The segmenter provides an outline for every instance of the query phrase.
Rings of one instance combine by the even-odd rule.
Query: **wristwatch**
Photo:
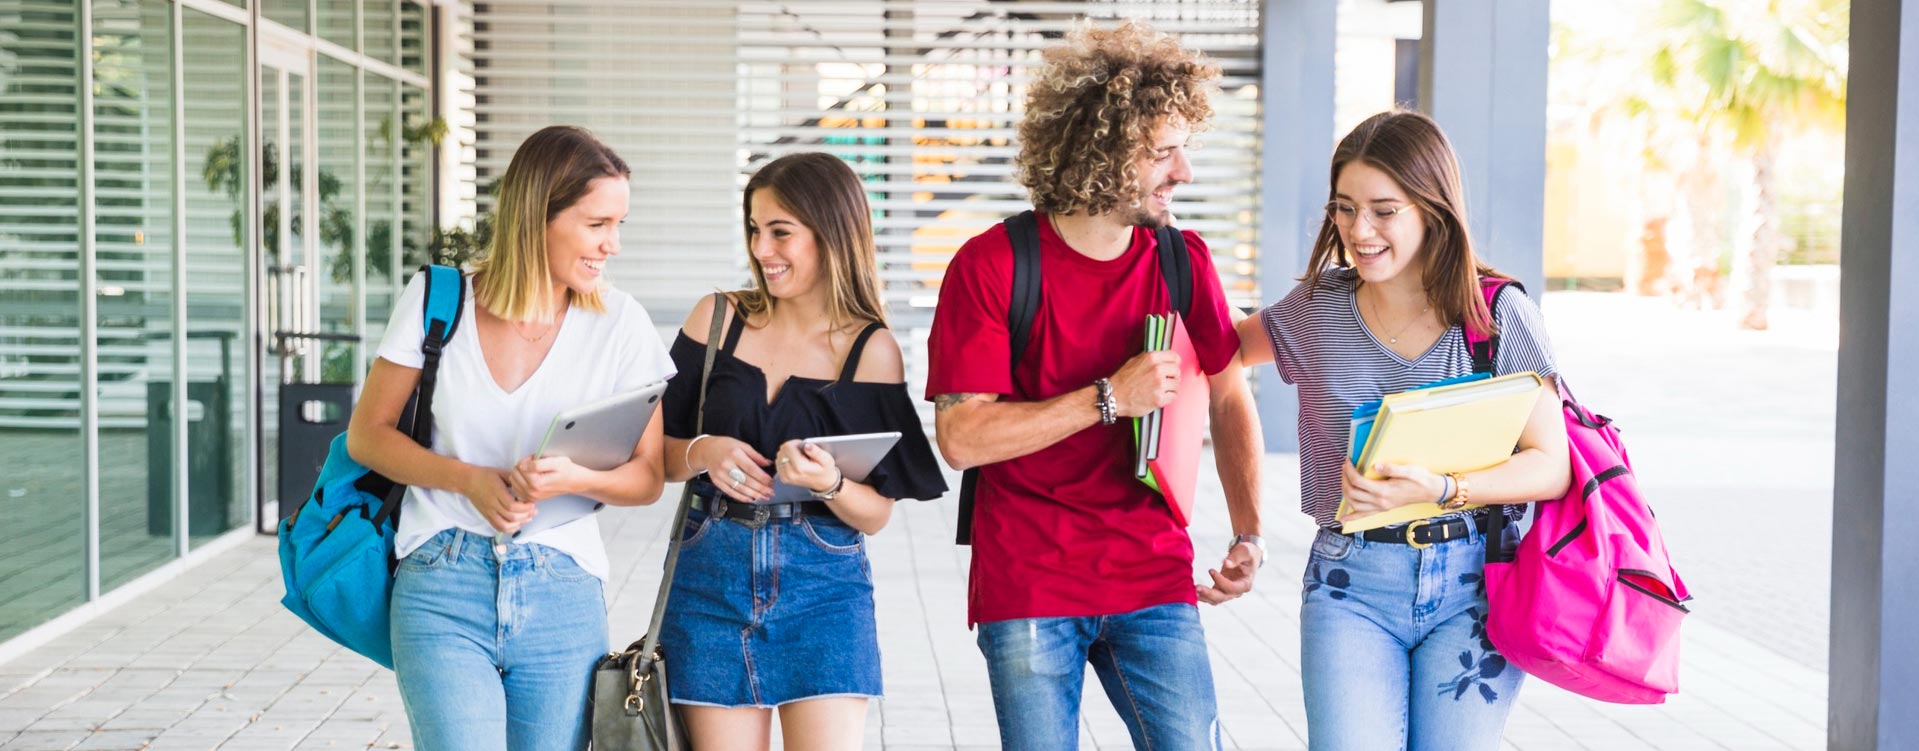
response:
[[[816,500],[829,502],[835,499],[844,486],[844,473],[840,472],[836,482],[828,488],[824,490],[814,490],[810,491],[811,497]]]
[[[1254,534],[1239,534],[1234,536],[1229,546],[1228,552],[1242,543],[1250,543],[1260,552],[1259,566],[1262,567],[1269,557],[1262,536]]]
[[[1455,490],[1452,497],[1439,505],[1443,509],[1449,511],[1455,511],[1463,509],[1470,503],[1470,486],[1463,473],[1453,472],[1445,475],[1452,480]]]

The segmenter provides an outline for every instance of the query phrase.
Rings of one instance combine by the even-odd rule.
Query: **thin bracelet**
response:
[[[1443,508],[1451,492],[1451,481],[1449,477],[1445,475],[1441,475],[1442,481],[1442,491],[1440,497],[1433,503]]]
[[[698,441],[712,436],[708,434],[700,434],[689,441],[685,449],[683,461],[694,476],[705,473],[706,469],[695,469],[691,463],[690,456],[691,450]]]

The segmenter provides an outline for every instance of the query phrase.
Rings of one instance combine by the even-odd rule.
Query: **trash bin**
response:
[[[275,473],[274,498],[261,498],[258,525],[261,533],[275,534],[279,523],[300,507],[310,495],[334,438],[345,431],[353,410],[353,383],[307,383],[289,382],[303,369],[308,377],[318,377],[317,368],[295,369],[292,363],[306,352],[310,342],[361,345],[361,338],[358,334],[309,331],[275,330],[273,350],[281,357],[280,372],[284,380],[278,385],[277,450]],[[277,517],[270,518],[264,504],[277,500]]]
[[[345,430],[353,408],[353,383],[291,383],[279,385],[279,444],[277,497],[279,519],[285,519],[308,498],[317,479],[333,439]]]
[[[188,382],[186,415],[189,451],[185,451],[190,502],[188,506],[188,534],[196,536],[214,535],[228,530],[227,515],[233,498],[232,475],[230,470],[232,433],[228,387],[223,380]],[[158,537],[173,536],[173,430],[147,430],[148,534]],[[146,413],[154,419],[171,421],[172,383],[168,381],[148,381]]]

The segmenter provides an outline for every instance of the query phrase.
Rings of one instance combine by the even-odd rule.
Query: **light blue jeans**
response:
[[[1483,582],[1484,541],[1479,532],[1421,549],[1398,543],[1373,542],[1321,529],[1315,539],[1303,579],[1301,659],[1309,745],[1315,751],[1496,749],[1524,674],[1508,664],[1485,636],[1486,599]]]
[[[588,739],[586,717],[592,669],[608,648],[606,610],[601,581],[578,566],[568,555],[537,544],[507,545],[504,557],[496,555],[492,538],[447,529],[399,562],[390,611],[396,673],[416,748],[425,751],[585,750]]]
[[[1091,662],[1117,712],[1126,723],[1136,749],[1167,751],[1220,748],[1220,735],[1213,682],[1201,623],[1195,605],[1174,603],[1108,616],[1013,619],[979,624],[977,641],[986,659],[1003,748],[1011,750],[1077,748],[1079,709],[1086,663]]]

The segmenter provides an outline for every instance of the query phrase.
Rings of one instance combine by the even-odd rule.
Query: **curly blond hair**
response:
[[[1046,49],[1038,77],[1029,84],[1024,117],[1017,131],[1022,145],[1016,160],[1017,180],[1028,189],[1035,209],[1050,213],[1099,215],[1122,208],[1137,208],[1142,198],[1135,189],[1141,160],[1153,152],[1152,133],[1167,116],[1177,116],[1193,133],[1204,129],[1213,113],[1209,98],[1221,69],[1198,52],[1184,49],[1176,39],[1139,22],[1129,21],[1111,28],[1084,26],[1069,33],[1063,44]]]

